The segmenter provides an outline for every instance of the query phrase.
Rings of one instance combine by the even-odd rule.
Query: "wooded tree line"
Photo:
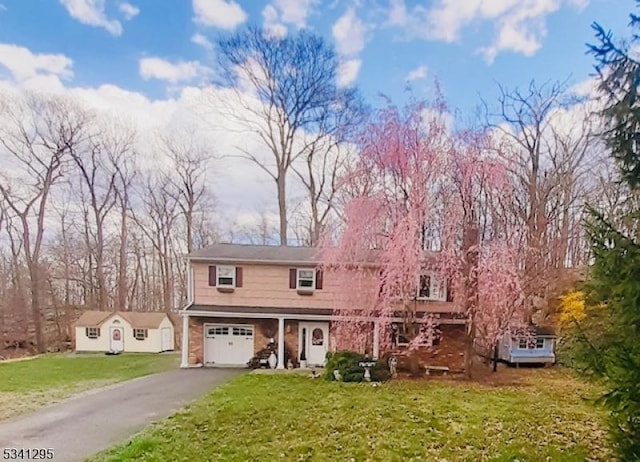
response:
[[[181,306],[185,297],[184,253],[222,239],[266,243],[275,225],[280,244],[296,243],[316,246],[325,229],[339,231],[347,218],[346,206],[355,195],[365,195],[384,184],[363,174],[353,181],[368,119],[372,117],[355,88],[339,88],[335,82],[339,62],[332,47],[308,31],[281,38],[270,37],[258,29],[248,29],[219,42],[221,79],[210,93],[201,103],[238,124],[238,136],[257,135],[265,149],[266,157],[240,148],[232,154],[255,166],[274,182],[279,223],[269,222],[265,215],[250,229],[222,228],[216,221],[211,179],[217,153],[193,128],[154,134],[151,147],[131,123],[91,109],[67,96],[21,93],[2,93],[0,100],[0,152],[3,168],[0,178],[0,329],[5,343],[28,340],[40,351],[60,345],[69,335],[69,324],[82,309],[167,310]],[[502,89],[500,100],[485,103],[485,116],[475,131],[490,134],[493,140],[487,154],[503,158],[515,192],[508,203],[481,201],[474,217],[481,233],[490,233],[491,223],[509,223],[509,229],[518,229],[524,252],[519,263],[528,281],[530,311],[544,315],[548,300],[557,292],[558,271],[584,264],[589,255],[581,224],[584,201],[608,201],[616,207],[622,194],[614,186],[617,176],[607,166],[596,134],[598,123],[588,103],[572,100],[564,84],[531,84],[526,90]],[[423,223],[426,247],[435,247],[448,217]],[[293,182],[305,197],[294,212],[291,208]]]
[[[184,253],[212,242],[216,236],[211,213],[211,192],[207,187],[206,174],[212,155],[190,132],[159,134],[152,152],[154,160],[138,151],[140,145],[136,131],[124,122],[89,109],[68,97],[25,93],[0,94],[1,117],[0,142],[3,164],[0,186],[0,328],[5,344],[32,342],[38,351],[58,347],[70,337],[70,325],[82,309],[155,311],[175,309],[184,299],[185,288]]]

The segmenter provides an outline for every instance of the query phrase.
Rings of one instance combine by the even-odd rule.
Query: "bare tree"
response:
[[[166,179],[171,188],[168,193],[173,195],[184,221],[186,236],[186,252],[191,253],[194,249],[194,232],[199,214],[203,212],[202,207],[206,202],[210,193],[207,188],[206,175],[211,155],[206,148],[198,139],[193,131],[185,131],[160,136],[160,148],[167,156],[170,162],[169,168],[166,174]]]
[[[288,245],[287,176],[296,160],[304,159],[310,169],[314,164],[316,156],[323,156],[334,142],[330,139],[341,140],[349,113],[358,114],[359,96],[354,88],[338,88],[337,81],[338,58],[333,48],[325,43],[321,37],[305,30],[283,37],[276,37],[259,28],[251,27],[219,42],[219,52],[223,84],[233,92],[234,98],[228,98],[228,92],[224,97],[212,102],[230,119],[240,123],[243,131],[256,134],[265,145],[271,157],[270,161],[244,148],[240,148],[242,157],[254,163],[272,178],[276,184],[279,215],[280,245]],[[306,178],[313,210],[318,200],[317,180],[311,170],[300,176]],[[314,212],[314,222],[321,222],[321,211]]]
[[[75,165],[75,171],[78,175],[84,214],[84,232],[88,252],[95,268],[96,292],[95,307],[102,310],[111,308],[108,299],[107,277],[105,273],[107,266],[105,255],[107,243],[107,221],[118,200],[118,188],[121,182],[121,165],[125,163],[125,158],[130,154],[133,140],[133,133],[123,127],[114,126],[103,120],[98,128],[98,132],[92,134],[87,149],[70,151],[71,156]]]
[[[63,98],[29,94],[25,98],[5,95],[2,100],[2,112],[6,122],[0,128],[0,145],[10,158],[9,164],[0,178],[0,192],[10,212],[18,221],[21,234],[22,250],[28,270],[30,286],[30,306],[37,350],[41,352],[46,348],[41,321],[42,311],[42,275],[41,260],[48,201],[53,187],[63,177],[70,153],[84,142],[86,126],[90,116],[71,101]]]
[[[149,240],[157,257],[144,255],[144,268],[147,273],[145,278],[148,282],[157,276],[160,281],[160,303],[154,304],[153,309],[169,310],[173,307],[174,299],[174,287],[173,283],[175,264],[174,258],[175,233],[177,229],[178,211],[178,202],[171,187],[162,175],[148,175],[138,194],[141,203],[139,209],[132,208],[133,217],[141,233]]]
[[[501,204],[506,219],[517,220],[525,231],[526,253],[523,257],[527,292],[527,302],[531,313],[538,312],[543,308],[554,290],[552,282],[569,263],[568,254],[570,236],[579,236],[581,206],[580,199],[585,193],[583,186],[593,152],[597,148],[593,134],[591,114],[586,111],[581,114],[578,110],[580,101],[568,94],[564,85],[560,83],[537,85],[532,81],[526,90],[507,90],[501,87],[497,114],[490,112],[485,105],[486,123],[500,141],[498,151],[502,155],[509,156],[513,167],[510,173],[516,186],[516,193],[511,204]]]

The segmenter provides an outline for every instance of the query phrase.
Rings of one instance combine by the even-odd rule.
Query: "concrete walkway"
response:
[[[136,379],[85,393],[27,415],[0,422],[0,451],[4,448],[53,448],[55,462],[70,462],[79,461],[130,437],[150,423],[164,418],[215,387],[242,373],[243,369],[187,369],[166,372]]]

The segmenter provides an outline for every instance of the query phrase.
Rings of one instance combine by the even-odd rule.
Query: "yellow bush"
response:
[[[585,306],[584,293],[581,291],[572,291],[560,297],[559,315],[558,320],[561,326],[568,326],[574,321],[579,321],[585,318]]]

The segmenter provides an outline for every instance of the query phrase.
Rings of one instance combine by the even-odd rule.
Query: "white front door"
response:
[[[124,350],[124,342],[123,327],[110,327],[110,350],[120,352]]]
[[[329,347],[328,343],[329,337],[329,322],[314,322],[312,323],[300,323],[300,343],[304,348],[306,354],[307,364],[310,366],[323,366],[325,362],[327,352]],[[303,352],[301,348],[300,354]]]
[[[254,351],[254,330],[252,325],[221,325],[205,324],[204,359],[205,364],[221,366],[246,366],[249,360],[253,357]]]
[[[167,327],[163,327],[161,330],[161,351],[168,351],[173,350],[171,328]]]

